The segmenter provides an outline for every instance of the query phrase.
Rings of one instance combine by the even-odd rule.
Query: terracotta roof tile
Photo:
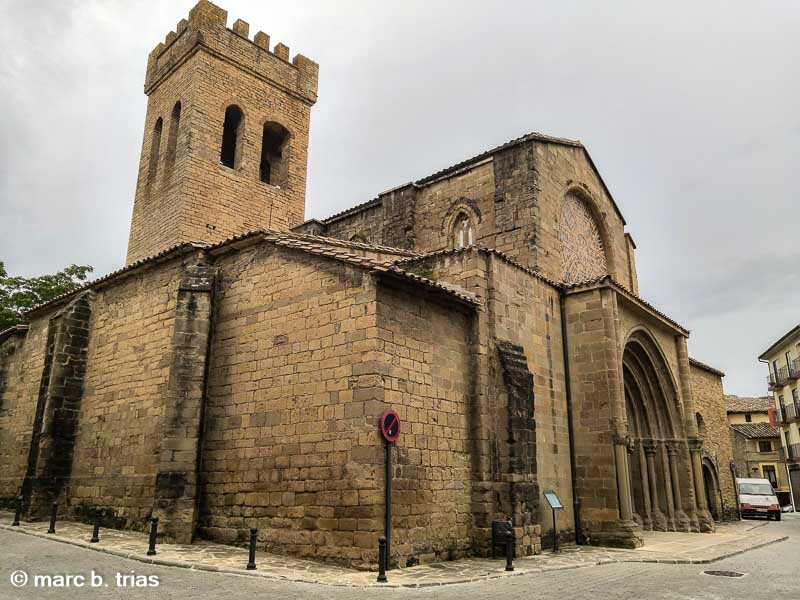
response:
[[[726,409],[728,413],[750,413],[754,412],[767,413],[770,406],[770,399],[768,396],[764,397],[741,397],[734,395],[725,395]]]
[[[730,426],[733,430],[741,434],[750,439],[763,438],[780,438],[780,430],[772,426],[768,423],[746,423],[744,424],[736,424]]]

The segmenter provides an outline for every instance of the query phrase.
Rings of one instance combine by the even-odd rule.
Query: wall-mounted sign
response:
[[[388,408],[382,415],[380,419],[380,430],[385,440],[391,443],[396,441],[399,436],[400,430],[400,418],[396,411]]]
[[[545,491],[544,495],[549,504],[552,509],[562,509],[563,506],[555,491]]]

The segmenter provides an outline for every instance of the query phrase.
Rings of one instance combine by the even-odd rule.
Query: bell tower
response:
[[[250,40],[248,24],[240,19],[227,28],[227,12],[206,0],[201,0],[149,55],[144,88],[148,103],[126,264],[149,257],[177,244],[190,241],[214,243],[244,232],[261,228],[286,230],[303,222],[304,214],[310,110],[317,98],[318,64],[298,53],[290,62],[288,47],[281,43],[270,49],[270,36],[260,31]]]

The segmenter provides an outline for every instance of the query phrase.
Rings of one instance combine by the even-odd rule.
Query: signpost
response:
[[[391,448],[393,443],[398,439],[400,432],[400,418],[396,411],[387,408],[381,416],[379,422],[380,431],[385,441],[385,449],[386,453],[385,464],[385,551],[383,554],[383,566],[385,570],[389,570],[390,554],[391,514],[391,492],[392,470],[392,459]]]
[[[552,510],[553,520],[553,552],[555,553],[559,552],[557,522],[556,511],[563,509],[563,506],[555,491],[551,490],[544,492],[544,496]]]

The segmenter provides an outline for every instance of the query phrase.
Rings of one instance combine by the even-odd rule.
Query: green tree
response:
[[[25,321],[24,312],[36,306],[75,289],[87,280],[87,275],[93,271],[93,267],[87,265],[81,266],[73,264],[54,274],[28,278],[22,277],[9,277],[4,264],[0,260],[0,332]]]

